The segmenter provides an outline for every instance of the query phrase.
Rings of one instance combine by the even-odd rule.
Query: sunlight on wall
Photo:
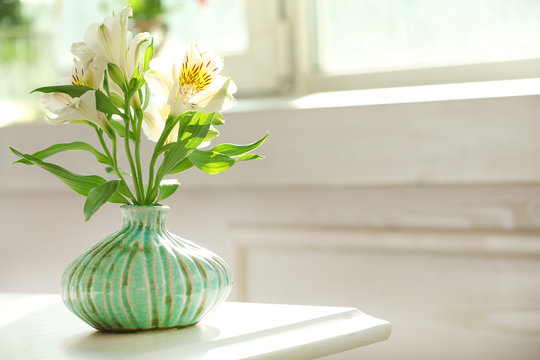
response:
[[[492,81],[471,83],[449,84],[417,86],[360,90],[320,93],[313,94],[301,97],[293,101],[293,108],[300,109],[334,107],[389,104],[468,99],[491,98],[499,97],[536,95],[540,93],[540,79],[525,79],[521,80]]]
[[[0,118],[0,127],[6,126],[10,124],[16,123],[29,122],[34,120],[37,116],[36,112],[31,109],[27,106],[21,106],[11,102],[0,102],[0,114],[3,114]]]

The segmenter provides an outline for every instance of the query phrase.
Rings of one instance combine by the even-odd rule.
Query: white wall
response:
[[[235,289],[231,299],[245,301],[353,306],[394,323],[393,333],[387,342],[346,353],[333,358],[410,359],[531,359],[540,357],[540,95],[296,110],[292,109],[241,112],[229,114],[220,140],[245,143],[270,131],[269,141],[258,151],[268,159],[241,165],[215,177],[194,172],[180,177],[183,189],[167,203],[172,209],[168,223],[170,230],[210,248],[229,260],[235,271]],[[93,138],[81,127],[36,125],[0,128],[0,229],[0,291],[33,292],[56,292],[61,274],[69,262],[89,245],[119,228],[120,216],[116,205],[107,205],[85,225],[82,214],[83,198],[66,190],[53,176],[32,167],[7,165],[15,159],[7,149],[8,144],[29,153],[59,141]],[[58,155],[58,161],[79,172],[88,172],[92,159],[82,154]]]

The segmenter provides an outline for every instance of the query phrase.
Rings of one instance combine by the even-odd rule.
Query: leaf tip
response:
[[[8,146],[11,152],[20,157],[23,157],[23,154],[17,150],[13,148],[10,146]]]

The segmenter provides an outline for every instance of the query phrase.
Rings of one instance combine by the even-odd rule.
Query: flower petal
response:
[[[161,72],[154,70],[152,70],[145,73],[144,77],[150,88],[150,91],[153,96],[159,99],[165,99],[164,102],[166,102],[169,95],[170,89],[172,86],[172,80]]]
[[[142,63],[144,55],[146,48],[150,45],[152,37],[149,33],[145,32],[143,33],[139,33],[130,41],[128,50],[126,56],[126,69],[128,78],[131,78],[137,68],[139,68],[139,73],[142,73]]]
[[[182,87],[189,88],[189,90],[195,93],[202,91],[210,85],[221,71],[223,67],[223,58],[215,54],[208,52],[201,52],[196,44],[192,44],[191,50],[187,51],[185,54],[179,79]]]
[[[168,104],[163,104],[159,105],[151,101],[144,113],[143,121],[142,126],[144,132],[148,139],[152,141],[157,142],[162,133],[165,126],[166,119],[168,118],[170,108]],[[178,129],[176,127],[176,131],[173,131],[165,143],[176,141]]]
[[[86,92],[79,98],[73,98],[66,94],[60,93],[43,94],[43,106],[48,110],[47,118],[50,123],[55,125],[67,122],[73,122],[83,120],[87,120],[92,122],[104,129],[108,129],[109,125],[105,116],[96,110],[96,104],[95,91],[91,90]]]
[[[229,109],[236,104],[236,100],[232,95],[236,90],[236,86],[229,77],[225,79],[220,88],[214,88],[203,91],[193,98],[193,102],[196,106],[196,111],[207,113],[224,111]]]
[[[86,43],[82,42],[77,42],[79,43],[73,43],[71,47],[71,51],[74,56],[79,59],[79,60],[82,64],[84,67],[88,67],[89,65],[93,60],[96,55],[96,54]]]

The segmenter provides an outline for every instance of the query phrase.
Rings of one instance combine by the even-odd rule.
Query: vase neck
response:
[[[164,229],[167,216],[170,209],[166,206],[144,206],[124,205],[120,207],[123,217],[123,227],[141,227],[151,229]]]

